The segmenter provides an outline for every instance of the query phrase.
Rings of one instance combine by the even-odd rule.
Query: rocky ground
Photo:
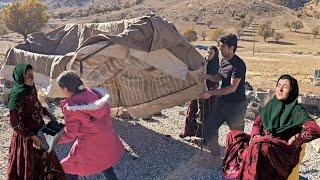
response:
[[[119,136],[125,143],[127,151],[120,161],[115,167],[115,171],[119,178],[128,180],[145,179],[193,179],[223,179],[220,173],[220,167],[205,167],[200,159],[208,157],[208,153],[206,150],[202,151],[197,145],[183,139],[179,138],[178,134],[183,128],[184,124],[186,107],[177,106],[169,109],[163,110],[161,116],[153,117],[152,120],[130,120],[117,118],[113,119],[114,126]],[[8,110],[0,105],[0,114],[1,118],[0,125],[0,135],[1,139],[0,150],[0,156],[1,160],[0,169],[0,179],[5,179],[7,156],[10,138],[12,130],[9,125]],[[300,179],[318,180],[320,176],[320,154],[315,151],[312,146],[307,144],[306,155],[302,162],[300,170]],[[223,155],[224,140],[229,129],[227,125],[223,125],[220,129],[219,142],[220,140],[221,155]],[[70,147],[70,143],[69,145],[58,146],[55,150],[60,158],[64,157]],[[57,105],[51,105],[51,109],[57,117],[63,117]],[[86,178],[82,177],[80,179],[101,180],[105,178],[100,174],[96,174]],[[252,122],[246,119],[246,132],[250,132]]]

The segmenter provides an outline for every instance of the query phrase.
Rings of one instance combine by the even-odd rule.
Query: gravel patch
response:
[[[164,179],[173,180],[192,180],[197,179],[202,180],[212,179],[221,180],[225,179],[221,175],[220,167],[215,168],[204,166],[200,159],[208,157],[210,153],[205,149],[202,151],[198,146],[183,139],[179,138],[178,134],[183,130],[185,119],[185,115],[180,111],[186,111],[186,107],[177,106],[162,111],[163,116],[157,116],[150,120],[130,120],[115,118],[113,120],[114,126],[119,136],[123,141],[126,148],[126,152],[119,163],[114,168],[119,179],[132,180],[140,179],[151,180],[160,180]],[[0,169],[0,179],[5,179],[7,159],[8,148],[12,130],[9,125],[8,114],[8,110],[0,105],[0,131],[1,143],[0,156],[1,160]],[[302,162],[300,170],[300,179],[318,180],[320,176],[320,153],[315,153],[310,145],[307,145],[306,151],[306,155]],[[221,154],[222,157],[225,144],[225,138],[229,130],[228,125],[222,125],[219,131],[219,139]],[[59,145],[54,149],[60,159],[65,157],[70,148],[72,143],[65,145]],[[102,180],[106,178],[101,174],[96,174],[86,177],[81,177],[78,179],[95,180]],[[55,105],[50,108],[57,117],[63,117],[58,106]],[[252,122],[246,119],[245,132],[249,133],[252,126]]]

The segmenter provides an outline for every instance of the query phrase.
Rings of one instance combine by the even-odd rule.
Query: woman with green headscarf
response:
[[[249,135],[237,130],[233,130],[227,135],[226,150],[226,154],[223,163],[223,173],[225,177],[233,179],[265,179],[286,180],[294,168],[299,162],[299,158],[301,150],[301,145],[312,140],[320,137],[320,128],[317,124],[305,111],[301,105],[297,101],[299,90],[298,84],[296,79],[289,75],[283,75],[277,80],[276,91],[276,95],[268,102],[254,122],[251,133],[251,135]]]
[[[52,118],[52,116],[46,109],[42,107],[37,97],[37,92],[34,83],[33,70],[31,65],[23,64],[18,64],[15,68],[13,72],[14,85],[9,95],[8,106],[10,113],[10,124],[14,130],[11,140],[8,161],[8,175],[7,179],[12,180],[32,180],[61,179],[65,179],[64,172],[55,153],[54,152],[48,153],[42,150],[42,142],[36,135],[39,129],[44,125],[43,116],[44,114]]]

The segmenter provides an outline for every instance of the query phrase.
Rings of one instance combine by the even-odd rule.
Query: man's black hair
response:
[[[238,40],[236,35],[231,33],[227,34],[221,37],[219,41],[221,43],[226,45],[230,48],[232,45],[234,48],[234,52],[236,51],[237,47],[237,40]]]

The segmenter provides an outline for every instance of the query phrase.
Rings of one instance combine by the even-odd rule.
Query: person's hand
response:
[[[257,134],[258,135],[254,135],[250,140],[249,144],[255,139],[261,137],[261,135]]]
[[[251,138],[253,139],[261,137],[261,135],[257,135],[259,134],[255,135]]]
[[[33,147],[37,149],[41,149],[43,146],[43,144],[39,137],[35,135],[34,134],[31,138],[33,141]]]
[[[289,146],[290,145],[299,146],[299,145],[296,140],[297,136],[298,135],[296,135],[292,136],[288,141]]]
[[[212,95],[211,91],[208,91],[201,93],[200,96],[201,99],[207,99],[211,97]]]
[[[51,121],[57,121],[57,119],[53,114],[49,113],[48,116],[49,117]]]
[[[202,80],[204,81],[208,79],[209,81],[210,79],[210,75],[205,74],[205,75],[202,76]]]

